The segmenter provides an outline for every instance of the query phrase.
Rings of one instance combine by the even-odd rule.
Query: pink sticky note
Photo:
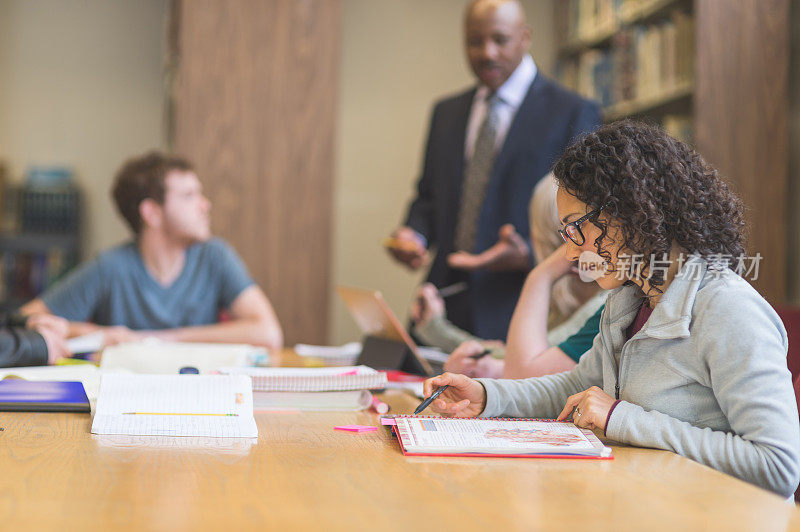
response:
[[[347,425],[343,426],[338,426],[334,427],[335,430],[339,430],[355,432],[359,433],[372,431],[376,431],[377,427],[372,426],[356,425]]]
[[[396,421],[394,418],[388,417],[381,417],[381,424],[385,426],[396,426]]]

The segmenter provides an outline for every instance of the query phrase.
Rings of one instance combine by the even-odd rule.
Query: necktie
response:
[[[477,224],[495,159],[495,148],[499,118],[498,113],[500,105],[500,99],[495,95],[488,99],[488,105],[486,117],[479,130],[474,146],[473,154],[466,167],[462,188],[455,238],[455,250],[460,251],[474,252],[476,241]]]

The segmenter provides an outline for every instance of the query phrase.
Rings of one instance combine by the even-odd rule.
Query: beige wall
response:
[[[343,33],[340,79],[334,214],[333,285],[344,284],[381,290],[395,312],[403,319],[414,288],[420,282],[421,274],[410,273],[390,260],[380,246],[381,240],[401,221],[418,175],[429,116],[433,101],[440,96],[461,90],[473,82],[462,50],[462,24],[464,0],[344,0]],[[552,4],[549,0],[525,1],[527,14],[533,29],[532,55],[543,72],[550,72],[553,61]],[[334,297],[331,310],[331,342],[337,344],[359,338],[358,330],[338,298]]]
[[[168,0],[109,1],[105,0],[0,0],[0,157],[10,163],[13,177],[19,177],[30,164],[65,164],[73,166],[87,198],[85,229],[88,255],[117,242],[128,234],[109,201],[108,191],[113,173],[125,156],[164,145],[162,65],[164,16]],[[348,284],[382,290],[396,313],[405,318],[407,303],[421,276],[406,271],[388,259],[380,246],[381,239],[400,222],[417,179],[428,118],[434,98],[461,90],[473,82],[462,51],[462,13],[466,0],[344,0],[342,50],[337,124],[332,285]],[[533,30],[532,54],[542,70],[549,73],[553,61],[552,6],[549,0],[524,2]],[[332,298],[330,342],[339,343],[358,338],[358,331],[336,296]]]
[[[30,164],[56,164],[72,166],[86,197],[84,229],[87,255],[115,243],[127,234],[109,199],[109,188],[113,173],[125,157],[151,148],[163,146],[163,92],[162,77],[163,19],[168,0],[109,1],[105,0],[0,0],[0,158],[8,162],[13,177],[19,179]]]

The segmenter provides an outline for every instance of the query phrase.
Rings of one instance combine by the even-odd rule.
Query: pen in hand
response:
[[[440,387],[435,391],[418,406],[414,412],[414,415],[417,415],[430,405],[430,403],[449,387],[449,385],[445,385]]]
[[[468,284],[465,282],[458,282],[437,290],[438,295],[444,299],[463,292],[468,289]]]
[[[474,355],[470,355],[470,359],[471,358],[475,360],[478,360],[490,354],[491,354],[491,349],[487,348],[486,348],[481,352],[479,353]]]

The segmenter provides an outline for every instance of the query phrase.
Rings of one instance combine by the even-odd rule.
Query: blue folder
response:
[[[31,381],[19,379],[2,379],[0,383],[0,411],[55,412],[71,412],[90,413],[90,404],[82,382],[73,382]]]

